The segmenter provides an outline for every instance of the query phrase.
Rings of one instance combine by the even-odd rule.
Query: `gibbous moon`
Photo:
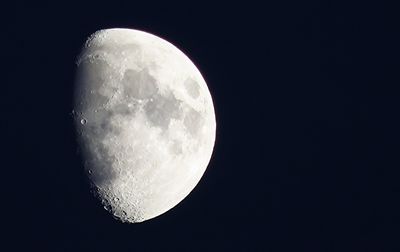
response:
[[[170,43],[149,33],[130,29],[106,29],[94,33],[87,41],[77,61],[77,73],[75,87],[73,114],[86,173],[90,180],[96,194],[106,209],[122,222],[141,222],[162,214],[175,206],[187,196],[200,180],[207,167],[211,157],[215,140],[216,123],[212,99],[205,81],[196,67],[187,56]]]

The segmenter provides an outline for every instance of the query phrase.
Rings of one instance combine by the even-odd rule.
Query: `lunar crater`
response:
[[[110,155],[108,149],[104,145],[100,144],[94,144],[88,147],[85,152],[87,157],[86,167],[85,168],[87,171],[91,180],[92,180],[95,185],[100,187],[105,184],[110,183],[116,178],[117,174],[114,169],[110,169],[116,161],[114,156]]]

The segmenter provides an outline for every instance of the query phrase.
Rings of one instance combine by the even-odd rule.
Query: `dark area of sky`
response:
[[[248,1],[213,3],[187,1],[183,3],[135,1],[95,1],[91,2],[51,1],[46,3],[15,1],[5,5],[2,26],[2,59],[6,66],[3,76],[1,105],[2,149],[1,153],[2,187],[2,243],[3,251],[333,251],[400,251],[400,215],[399,124],[398,59],[396,55],[398,24],[394,9],[376,2],[362,1],[269,1],[256,5]],[[140,224],[123,224],[113,219],[92,196],[78,157],[70,113],[72,109],[71,99],[76,58],[86,38],[96,30],[115,27],[134,28],[155,34],[173,43],[190,57],[204,75],[214,100],[218,126],[215,150],[208,169],[199,184],[183,202],[162,216]]]

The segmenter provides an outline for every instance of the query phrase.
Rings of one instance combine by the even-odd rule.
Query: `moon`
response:
[[[105,209],[112,213],[114,217],[124,222],[134,223],[144,221],[159,216],[175,206],[191,192],[200,180],[208,165],[213,151],[215,141],[216,123],[212,99],[206,83],[198,69],[186,55],[172,44],[154,35],[138,30],[120,28],[100,30],[90,36],[76,62],[77,66],[74,94],[74,106],[73,115],[80,148],[84,162],[84,168],[96,195],[101,201]]]

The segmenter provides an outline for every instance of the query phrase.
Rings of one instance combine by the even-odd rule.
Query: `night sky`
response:
[[[2,251],[308,251],[400,251],[400,187],[399,152],[400,134],[398,78],[399,57],[395,57],[398,29],[395,9],[374,2],[294,1],[269,1],[256,5],[248,1],[230,2],[225,4],[187,1],[183,4],[174,4],[168,1],[99,1],[74,3],[70,1],[50,1],[43,3],[16,1],[5,5],[2,26],[2,59],[4,67],[0,105],[2,109],[1,123],[2,217]],[[117,27],[143,30],[161,37],[174,44],[189,56],[203,74],[214,101],[217,121],[217,135],[215,149],[207,170],[199,184],[186,199],[165,214],[140,224],[124,224],[114,219],[92,195],[78,155],[71,115],[75,60],[86,38],[96,30]]]

